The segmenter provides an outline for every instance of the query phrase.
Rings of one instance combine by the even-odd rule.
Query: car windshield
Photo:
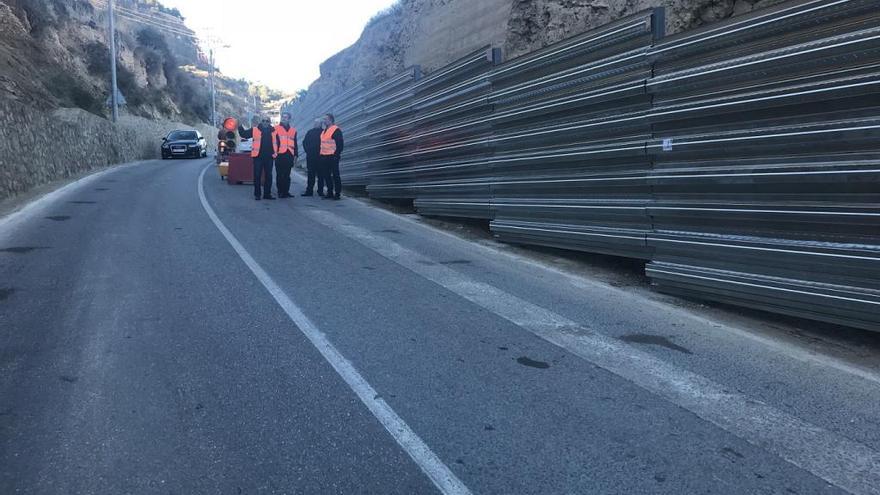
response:
[[[167,138],[169,140],[197,140],[197,135],[195,131],[174,131],[169,134]]]

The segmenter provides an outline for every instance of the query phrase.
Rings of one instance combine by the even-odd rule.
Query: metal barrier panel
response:
[[[347,185],[364,185],[372,197],[412,199],[421,214],[487,219],[496,238],[506,242],[549,246],[649,260],[646,271],[658,290],[880,331],[880,0],[798,0],[663,39],[663,9],[651,9],[503,63],[498,50],[487,47],[423,77],[416,67],[371,89],[356,88],[320,104],[338,108],[338,120],[347,131],[343,174]]]
[[[510,61],[497,69],[493,75],[492,101],[496,106],[492,166],[492,232],[498,239],[508,242],[534,244],[647,259],[650,255],[646,241],[650,226],[647,211],[650,194],[647,178],[650,166],[644,143],[651,137],[648,115],[651,103],[643,81],[652,74],[648,52],[653,41],[663,34],[657,30],[660,9],[635,15]]]
[[[449,194],[450,188],[443,185],[447,181],[459,182],[484,175],[474,165],[478,166],[478,159],[487,154],[486,139],[492,128],[478,121],[492,112],[487,97],[489,87],[487,75],[500,56],[499,51],[485,47],[426,77],[415,84],[410,118],[382,131],[399,128],[405,129],[406,135],[397,139],[396,143],[405,143],[407,147],[405,158],[393,154],[385,157],[396,162],[391,166],[385,166],[367,190],[375,197],[415,199],[418,204],[425,196],[442,197]],[[488,209],[488,189],[479,195],[484,208]],[[432,214],[455,215],[455,211],[440,209]]]
[[[647,148],[654,164],[650,176],[653,200],[649,209],[653,229],[647,241],[654,252],[646,271],[661,291],[752,307],[874,330],[880,328],[880,53],[880,6],[876,1],[794,2],[730,23],[709,30],[667,40],[654,48],[655,76],[647,81],[648,91],[655,97],[651,118],[654,137]],[[758,35],[748,29],[756,25],[765,31]]]

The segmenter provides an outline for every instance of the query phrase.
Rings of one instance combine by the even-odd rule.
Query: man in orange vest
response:
[[[239,125],[239,135],[244,139],[253,139],[251,155],[253,159],[254,195],[254,200],[267,199],[272,200],[276,199],[272,194],[272,177],[274,161],[278,151],[278,144],[275,130],[268,117],[262,116],[259,124],[247,130]],[[263,175],[263,187],[261,191],[260,179]]]
[[[342,186],[341,181],[339,164],[344,144],[342,132],[335,124],[335,117],[331,114],[324,115],[324,130],[321,134],[321,144],[320,153],[322,164],[322,169],[325,179],[324,181],[328,190],[324,199],[340,199]]]
[[[290,176],[292,168],[298,155],[297,138],[297,133],[296,128],[290,125],[291,115],[287,112],[283,112],[281,115],[280,125],[275,126],[275,133],[277,137],[278,144],[277,149],[277,156],[275,160],[275,166],[277,177],[278,198],[291,198],[290,189]]]

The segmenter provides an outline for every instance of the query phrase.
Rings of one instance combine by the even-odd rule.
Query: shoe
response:
[[[258,201],[260,201],[262,198],[259,196],[254,196],[254,199]]]
[[[323,196],[323,199],[328,199],[326,200],[333,199],[334,199],[334,196],[332,194],[328,194]]]
[[[325,193],[322,191],[320,191],[316,194],[321,197],[325,197]]]
[[[263,196],[263,199],[270,200],[275,200],[276,198],[277,197],[270,195],[266,195],[268,196]]]
[[[302,192],[300,196],[305,197],[309,197],[313,196],[313,193],[311,192],[304,192],[303,194]]]
[[[337,194],[338,195],[334,195],[333,198],[335,200],[341,200],[341,195]]]
[[[286,193],[282,194],[279,194],[278,198],[289,198],[294,197],[290,194]]]

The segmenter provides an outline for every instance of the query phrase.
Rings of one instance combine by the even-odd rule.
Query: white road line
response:
[[[875,385],[880,384],[880,374],[877,370],[849,363],[840,358],[823,354],[799,344],[760,334],[748,329],[685,310],[665,302],[655,300],[636,294],[641,304],[653,307],[668,313],[674,313],[677,317],[690,320],[702,325],[706,325],[725,334],[751,340],[788,357],[815,366],[819,366],[855,376],[871,382]],[[508,251],[482,242],[469,240],[458,235],[423,222],[409,215],[402,215],[370,204],[369,200],[356,197],[350,198],[373,212],[381,214],[398,221],[406,222],[416,227],[439,235],[458,243],[467,243],[467,249],[480,251],[488,256],[501,257],[547,272],[565,279],[575,287],[588,290],[598,288],[606,292],[630,298],[635,297],[632,292],[549,265],[520,254]],[[300,173],[292,174],[294,181],[305,186],[305,179]]]
[[[203,178],[210,165],[201,172],[198,182],[198,193],[202,206],[214,224],[246,265],[299,329],[309,340],[403,449],[416,463],[442,493],[452,495],[464,495],[472,493],[387,403],[378,395],[376,391],[363,377],[349,360],[343,356],[327,338],[248,252],[222,222],[208,202],[204,192]]]
[[[749,330],[685,310],[661,301],[654,300],[638,295],[641,304],[648,305],[666,312],[675,313],[678,317],[688,319],[704,325],[710,325],[720,331],[757,342],[764,346],[791,358],[816,366],[831,368],[838,371],[859,377],[880,385],[880,373],[873,369],[851,364],[839,358],[821,354],[806,347],[759,334]],[[454,233],[448,232],[405,215],[401,215],[381,208],[376,208],[367,201],[359,198],[351,198],[371,210],[435,233],[460,243],[468,243],[468,249],[481,251],[491,256],[500,256],[563,277],[578,288],[599,288],[604,291],[628,297],[633,297],[632,293],[620,288],[575,274],[516,253],[510,252],[483,243],[462,238]],[[299,174],[294,174],[298,179],[302,180]]]
[[[836,486],[855,494],[880,494],[880,454],[871,448],[738,393],[728,391],[721,385],[703,376],[680,368],[610,337],[594,332],[565,317],[442,265],[424,263],[432,260],[388,239],[348,223],[344,218],[325,210],[308,210],[304,214],[324,225],[358,242],[390,260],[490,311],[543,339],[658,395],[733,434],[780,457]]]

